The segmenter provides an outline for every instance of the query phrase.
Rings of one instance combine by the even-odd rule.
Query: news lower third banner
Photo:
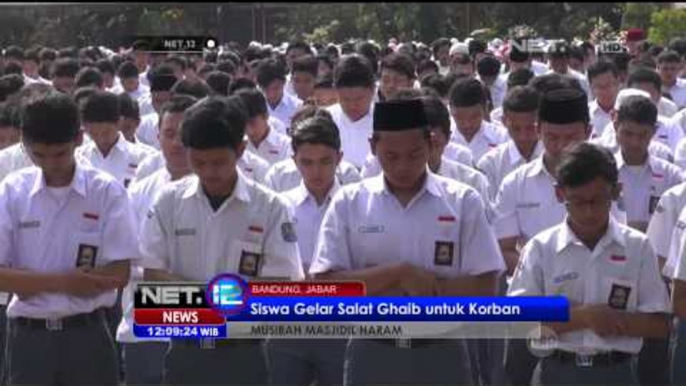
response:
[[[232,275],[221,275],[209,283],[140,283],[134,293],[134,332],[138,337],[207,338],[342,338],[348,337],[447,338],[484,338],[525,337],[542,322],[564,322],[569,320],[569,303],[565,297],[366,297],[363,282],[245,282],[242,278]]]

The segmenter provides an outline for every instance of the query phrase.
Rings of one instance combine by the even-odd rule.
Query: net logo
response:
[[[208,285],[206,296],[207,303],[214,309],[225,315],[234,315],[239,313],[245,309],[250,291],[246,282],[240,276],[229,274],[223,274],[214,278]]]

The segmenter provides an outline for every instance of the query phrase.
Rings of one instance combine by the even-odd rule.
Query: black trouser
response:
[[[116,352],[113,339],[107,327],[104,312],[100,311],[92,314],[86,323],[72,324],[65,323],[59,330],[53,324],[49,330],[45,321],[9,319],[7,341],[8,381],[10,385],[117,385],[118,381]]]
[[[643,345],[638,357],[638,361],[637,372],[640,383],[645,386],[654,385],[666,385],[670,384],[670,359],[669,350],[670,338],[660,339],[655,339],[643,338]]]

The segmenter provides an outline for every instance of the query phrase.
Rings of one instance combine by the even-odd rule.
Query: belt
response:
[[[40,319],[23,317],[9,318],[9,322],[22,327],[32,329],[54,331],[59,331],[87,326],[100,324],[105,321],[105,314],[103,309],[98,309],[92,312],[74,315],[61,318]]]
[[[368,339],[374,342],[380,343],[398,348],[405,349],[420,348],[440,343],[444,343],[448,341],[448,339],[420,339],[401,338],[397,339]]]
[[[187,347],[198,347],[202,349],[211,349],[229,347],[237,348],[244,347],[253,347],[261,345],[264,341],[261,339],[224,339],[202,338],[200,339],[184,339],[172,340],[172,345],[178,344]]]
[[[573,362],[579,367],[610,366],[622,363],[632,358],[632,354],[622,352],[614,351],[603,353],[589,355],[585,355],[559,350],[557,350],[549,357],[561,363],[566,363]]]

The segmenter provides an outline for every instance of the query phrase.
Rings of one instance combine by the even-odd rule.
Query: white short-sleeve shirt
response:
[[[77,148],[77,153],[82,157],[88,159],[92,165],[94,167],[112,175],[118,181],[127,188],[136,175],[137,168],[142,161],[153,154],[143,147],[127,141],[121,133],[119,133],[119,138],[106,157],[104,158],[94,141]]]
[[[282,98],[279,102],[277,106],[273,108],[267,103],[268,112],[269,116],[273,116],[282,122],[285,126],[290,126],[291,120],[294,115],[302,104],[302,101],[296,97],[284,92]]]
[[[650,156],[645,164],[640,166],[627,166],[620,151],[615,154],[619,175],[619,181],[622,185],[622,199],[628,222],[648,222],[655,211],[659,200],[663,193],[672,187],[682,182],[683,178],[683,171],[676,166],[656,157]]]
[[[144,143],[157,149],[160,149],[159,134],[159,117],[156,112],[152,112],[145,115],[141,115],[141,121],[137,129],[136,134],[140,141]]]
[[[471,150],[474,161],[477,162],[485,153],[501,144],[506,142],[510,139],[506,129],[499,125],[487,122],[488,121],[483,120],[480,128],[472,138],[471,142],[467,142],[464,137],[455,126],[453,131],[451,141],[467,147]]]
[[[302,178],[295,163],[291,157],[272,165],[269,169],[264,179],[264,185],[277,192],[285,192],[296,188],[300,185]],[[361,178],[360,173],[355,166],[345,160],[341,160],[336,170],[336,176],[337,182],[341,185],[346,185],[351,183],[358,182]]]
[[[71,186],[60,190],[64,193],[56,197],[46,185],[41,169],[32,166],[13,173],[0,184],[0,265],[37,272],[54,273],[71,271],[84,264],[99,267],[115,261],[136,259],[137,254],[135,243],[136,238],[134,217],[126,190],[109,175],[98,170],[77,163]],[[42,293],[25,300],[13,297],[7,309],[7,317],[56,318],[90,312],[102,307],[111,307],[116,301],[116,290],[111,290],[96,296],[86,298],[57,293]],[[85,256],[87,247],[92,254],[90,259]]]
[[[666,287],[660,276],[656,258],[652,247],[644,234],[618,223],[610,216],[608,230],[592,251],[583,244],[564,221],[560,224],[537,235],[526,244],[508,291],[508,296],[565,296],[572,302],[584,305],[600,304],[613,305],[629,312],[654,313],[670,313],[669,299]],[[558,338],[559,349],[566,351],[590,353],[594,352],[617,351],[635,354],[641,350],[642,338],[625,336],[602,337],[589,329],[561,333]]]
[[[404,209],[389,190],[382,175],[343,187],[334,197],[324,217],[309,273],[316,274],[338,270],[356,270],[371,266],[406,262],[431,271],[444,278],[454,278],[464,275],[476,275],[494,271],[501,272],[504,268],[504,261],[485,215],[483,203],[477,192],[467,185],[428,172],[423,188]],[[445,254],[446,259],[435,259],[446,247],[450,253]]]
[[[246,150],[260,157],[272,165],[287,158],[291,157],[292,153],[291,142],[290,137],[280,133],[272,128],[270,128],[267,135],[257,147],[250,140],[246,140],[247,143]]]
[[[523,157],[512,140],[508,141],[487,152],[477,163],[477,169],[483,173],[488,178],[489,186],[489,200],[494,201],[501,183],[507,174],[513,171],[520,166],[529,163]],[[543,144],[539,141],[535,147],[530,160],[536,160],[543,153]]]
[[[620,149],[616,139],[616,132],[613,124],[611,121],[603,132],[601,136],[590,140],[589,142],[593,143],[606,148],[613,153],[615,153]],[[654,139],[650,143],[648,149],[649,153],[654,156],[670,162],[674,162],[674,153],[669,147],[662,142]]]
[[[368,154],[372,153],[371,152],[369,141],[373,131],[373,104],[366,115],[354,122],[346,115],[338,103],[327,108],[331,115],[339,130],[341,142],[341,149],[343,153],[343,158],[354,165],[358,168],[362,167]]]
[[[680,213],[686,205],[686,183],[680,183],[664,192],[660,198],[649,223],[646,233],[658,256],[665,258],[669,257],[669,252],[672,241],[672,234],[675,229]]]
[[[247,178],[238,170],[238,177],[232,194],[217,211],[213,210],[197,176],[188,176],[166,186],[143,221],[140,239],[141,267],[166,270],[187,280],[208,281],[218,274],[225,272],[236,273],[245,277],[278,277],[297,280],[303,279],[304,275],[296,241],[297,237],[285,201],[275,193]]]

